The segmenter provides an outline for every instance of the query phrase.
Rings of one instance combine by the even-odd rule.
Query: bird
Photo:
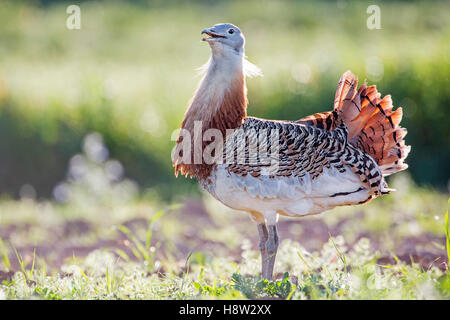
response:
[[[260,69],[248,61],[245,52],[245,37],[238,27],[230,23],[220,23],[201,31],[202,41],[208,43],[211,51],[210,58],[202,69],[204,74],[187,108],[172,153],[172,162],[177,178],[180,173],[186,177],[196,178],[201,186],[216,199],[230,208],[247,213],[256,224],[259,236],[259,250],[261,254],[261,277],[271,281],[279,242],[277,223],[280,215],[290,217],[302,217],[321,213],[339,206],[363,204],[395,190],[388,187],[384,177],[406,169],[408,165],[404,162],[411,148],[404,141],[407,130],[399,125],[402,118],[402,107],[393,110],[391,95],[386,95],[382,98],[375,85],[368,86],[365,82],[358,88],[358,78],[350,71],[346,71],[339,80],[332,110],[307,116],[298,120],[270,120],[247,116],[247,95],[246,78],[262,74]]]

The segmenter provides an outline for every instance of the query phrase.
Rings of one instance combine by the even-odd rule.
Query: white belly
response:
[[[361,183],[358,177],[348,169],[343,174],[335,169],[324,168],[323,174],[313,180],[307,175],[300,179],[294,176],[270,178],[266,176],[255,178],[250,175],[243,177],[227,171],[225,165],[218,165],[211,175],[210,183],[203,183],[204,188],[225,205],[231,208],[248,212],[253,211],[272,216],[278,213],[290,216],[301,216],[320,213],[338,206],[356,204],[367,200],[370,195],[365,185]]]

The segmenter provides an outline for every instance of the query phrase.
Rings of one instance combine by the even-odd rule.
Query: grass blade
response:
[[[447,209],[445,216],[445,230],[446,238],[447,256],[450,266],[450,237],[448,217],[448,211]]]
[[[9,271],[11,266],[11,265],[6,248],[2,239],[0,237],[0,255],[2,256],[2,260],[4,265],[6,269],[6,271]]]
[[[329,232],[329,236],[332,243],[338,255],[338,256],[344,265],[345,272],[347,273],[347,265],[345,257],[339,250],[336,245],[333,238],[332,237],[330,233]]]

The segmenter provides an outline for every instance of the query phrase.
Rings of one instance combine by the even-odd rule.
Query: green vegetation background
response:
[[[0,0],[0,196],[0,299],[184,299],[188,298],[367,299],[450,299],[448,204],[450,145],[449,123],[446,112],[450,104],[449,76],[450,72],[450,8],[446,2],[380,2],[382,30],[367,30],[367,1],[129,1],[26,1]],[[275,266],[275,283],[258,278],[260,263],[255,224],[244,214],[233,212],[205,193],[199,196],[196,181],[174,177],[170,157],[172,132],[179,127],[189,100],[200,78],[195,69],[205,63],[210,55],[208,45],[200,41],[200,30],[219,22],[237,23],[247,37],[246,53],[250,61],[260,66],[266,76],[248,80],[251,116],[295,120],[312,113],[330,110],[339,77],[349,68],[361,79],[377,85],[382,94],[391,94],[396,107],[404,107],[403,125],[408,129],[407,143],[412,145],[408,171],[394,175],[388,183],[399,191],[361,206],[337,208],[327,214],[301,219],[280,219],[278,225],[281,242]],[[67,5],[77,3],[81,8],[81,30],[66,29]]]
[[[170,157],[172,147],[171,134],[179,126],[188,102],[199,80],[196,69],[208,60],[209,47],[200,41],[200,30],[219,22],[232,22],[242,29],[247,38],[246,53],[250,61],[261,67],[266,76],[249,80],[249,114],[258,117],[295,120],[312,113],[330,110],[339,76],[349,68],[361,79],[377,85],[382,94],[392,94],[395,107],[402,106],[404,111],[403,125],[408,129],[407,142],[413,148],[408,160],[409,172],[416,183],[446,190],[449,181],[450,141],[448,110],[450,103],[450,8],[446,2],[380,2],[382,30],[367,30],[366,23],[368,2],[324,1],[299,2],[287,1],[200,1],[194,2],[154,1],[80,1],[82,25],[81,30],[67,30],[66,25],[68,1],[0,1],[0,8],[0,192],[16,196],[23,184],[32,184],[39,197],[51,197],[54,186],[65,177],[70,158],[80,152],[83,137],[94,130],[102,135],[111,155],[123,164],[126,176],[136,180],[143,192],[168,200],[180,194],[198,190],[194,181],[174,178]]]

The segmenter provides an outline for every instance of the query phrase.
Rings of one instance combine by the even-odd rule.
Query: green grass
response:
[[[448,269],[448,217],[444,212],[448,199],[444,194],[414,186],[404,174],[392,182],[395,187],[403,191],[383,197],[363,206],[339,208],[318,217],[299,219],[281,219],[279,223],[281,242],[275,266],[276,280],[272,282],[259,278],[260,258],[257,248],[257,227],[243,214],[223,207],[206,194],[200,199],[183,200],[178,206],[133,199],[111,207],[111,201],[92,199],[90,193],[85,193],[83,203],[90,203],[89,208],[74,201],[62,204],[24,199],[20,201],[0,200],[0,251],[2,258],[0,265],[0,298],[15,299],[253,299],[265,298],[288,299],[450,299],[450,275]],[[373,225],[373,220],[385,227],[381,229]]]
[[[37,1],[23,2],[7,0],[0,3],[0,149],[6,156],[0,159],[0,299],[251,299],[266,298],[289,299],[450,299],[448,201],[449,128],[448,121],[450,58],[450,8],[446,2],[381,2],[382,30],[370,31],[365,27],[368,2],[290,1],[247,1],[197,2],[180,4],[114,1],[82,1],[82,30],[70,31],[65,28],[65,4],[56,0],[44,6]],[[330,110],[339,76],[349,68],[363,81],[376,84],[383,94],[392,94],[394,105],[404,107],[403,125],[408,129],[407,143],[412,145],[408,171],[392,176],[388,185],[399,190],[362,206],[338,208],[321,216],[298,219],[280,219],[279,226],[281,242],[275,267],[275,282],[259,279],[260,264],[256,227],[245,214],[231,211],[200,190],[195,181],[174,177],[170,159],[172,131],[180,125],[187,103],[199,81],[195,69],[208,60],[209,50],[200,40],[200,30],[224,20],[239,25],[246,35],[246,53],[250,61],[260,66],[266,76],[249,80],[249,114],[260,117],[295,120],[312,113]],[[97,159],[91,151],[92,146],[109,150],[109,159]],[[383,77],[373,73],[369,67],[374,60],[383,63]],[[301,77],[305,69],[309,77]]]
[[[424,269],[416,265],[405,264],[399,261],[393,265],[376,264],[376,253],[368,252],[374,257],[361,264],[360,253],[350,250],[345,254],[352,257],[351,271],[346,271],[346,266],[338,259],[330,262],[330,256],[335,257],[337,252],[332,249],[334,245],[329,242],[320,253],[312,253],[307,262],[316,266],[312,269],[308,267],[295,255],[282,257],[291,259],[297,270],[289,268],[282,278],[271,283],[254,275],[244,275],[240,272],[253,268],[256,261],[241,262],[238,266],[231,261],[217,257],[203,265],[193,265],[189,271],[178,274],[167,273],[161,274],[149,273],[145,260],[130,262],[119,258],[107,250],[96,250],[77,262],[64,265],[61,271],[50,274],[39,268],[16,272],[9,280],[4,280],[0,286],[0,294],[9,299],[28,299],[32,298],[47,299],[245,299],[268,298],[291,299],[450,299],[450,275],[436,267]],[[291,247],[292,243],[286,240],[280,247],[283,252]],[[243,255],[255,255],[255,251],[244,251]],[[223,269],[235,269],[234,273],[227,274]],[[286,268],[286,265],[279,264],[277,268]]]

